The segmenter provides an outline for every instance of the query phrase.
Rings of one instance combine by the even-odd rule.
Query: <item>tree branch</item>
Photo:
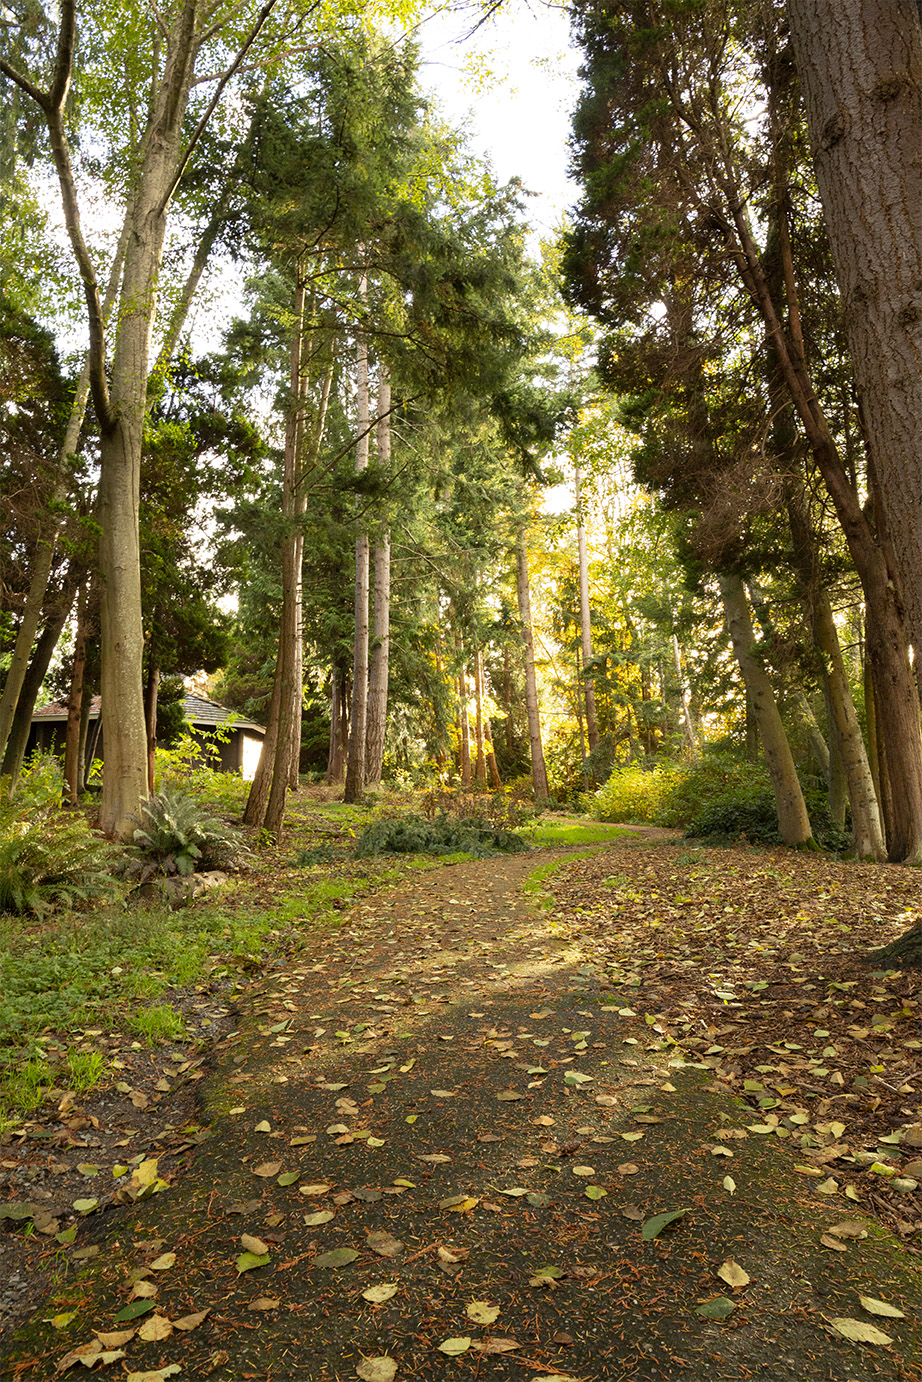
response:
[[[266,0],[249,34],[234,60],[221,76],[214,94],[191,136],[185,150],[179,159],[175,173],[158,209],[161,215],[166,210],[180,182],[195,149],[228,83],[241,66],[247,53],[254,43],[275,7],[277,0]]]

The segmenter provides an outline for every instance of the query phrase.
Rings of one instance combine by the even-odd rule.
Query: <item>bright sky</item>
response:
[[[570,112],[576,99],[578,55],[569,45],[569,23],[565,10],[536,0],[509,0],[497,16],[468,39],[471,21],[456,13],[437,16],[423,24],[419,34],[423,55],[422,84],[433,92],[451,124],[466,124],[476,151],[488,157],[501,183],[518,176],[533,195],[529,203],[529,218],[537,234],[544,237],[559,227],[563,214],[576,198],[577,190],[567,177]]]

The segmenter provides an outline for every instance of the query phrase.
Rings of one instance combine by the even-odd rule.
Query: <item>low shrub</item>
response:
[[[634,764],[614,769],[606,783],[594,793],[584,796],[583,802],[591,815],[602,821],[659,824],[663,800],[675,773],[679,771],[681,766],[666,761],[649,769]]]
[[[171,748],[157,748],[155,755],[155,780],[159,793],[173,793],[179,790],[187,791],[198,799],[231,813],[242,812],[248,795],[250,784],[244,780],[239,772],[226,772],[218,769],[219,753],[213,744],[204,743],[187,727]],[[216,728],[215,737],[219,739],[228,735],[232,721]]]
[[[769,786],[759,795],[744,799],[728,799],[714,803],[694,817],[685,830],[685,836],[717,844],[733,843],[743,838],[750,844],[771,845],[781,844],[774,794]],[[805,792],[805,799],[815,842],[823,849],[832,852],[845,852],[851,847],[851,834],[832,821],[821,793]]]
[[[9,779],[0,779],[0,912],[43,914],[56,905],[72,906],[98,897],[111,896],[119,887],[112,871],[115,855],[109,843],[94,833],[82,813],[61,809],[63,780],[60,763],[53,756],[37,754],[30,759],[13,790]]]
[[[229,869],[240,863],[248,852],[240,832],[212,814],[192,795],[179,791],[158,793],[142,804],[137,828],[133,833],[133,843],[126,848],[125,875],[142,883],[155,875],[189,875],[197,869]]]
[[[356,846],[356,858],[366,858],[385,853],[422,853],[440,856],[463,852],[481,858],[527,850],[529,846],[522,838],[511,831],[477,818],[452,819],[446,815],[432,821],[411,815],[403,817],[378,820],[366,828]]]

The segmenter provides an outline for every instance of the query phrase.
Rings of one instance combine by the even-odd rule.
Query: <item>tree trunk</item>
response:
[[[475,784],[478,789],[484,790],[486,786],[486,766],[484,736],[482,657],[479,648],[475,655],[475,740],[476,748],[475,771]]]
[[[754,634],[743,584],[738,576],[721,574],[719,583],[728,631],[744,682],[749,693],[774,791],[780,834],[787,845],[804,845],[812,840],[812,831],[790,748],[767,675],[752,653]]]
[[[305,383],[302,361],[304,326],[305,281],[299,264],[296,272],[289,357],[290,373],[283,473],[282,511],[286,526],[282,544],[282,602],[278,650],[279,722],[271,782],[263,825],[276,838],[281,834],[293,760],[296,781],[301,738],[302,682],[302,598],[303,530],[300,521],[304,511],[302,484],[302,438],[304,422]]]
[[[487,764],[489,771],[491,787],[495,791],[502,790],[502,780],[494,752],[492,728],[489,715],[484,714],[484,726],[486,757]]]
[[[672,634],[673,657],[680,693],[682,710],[683,726],[689,749],[693,756],[697,756],[700,751],[697,733],[691,706],[690,688],[684,674],[681,657],[681,653],[676,633]],[[663,698],[665,703],[665,693]]]
[[[380,787],[385,743],[389,671],[390,615],[390,535],[386,530],[374,547],[374,619],[367,718],[365,782],[367,786]],[[377,451],[378,464],[383,473],[389,473],[391,448],[390,408],[391,404],[390,378],[386,367],[382,365],[378,394]]]
[[[79,752],[87,646],[87,591],[85,583],[80,589],[78,597],[73,665],[68,703],[68,716],[65,735],[64,781],[68,800],[72,806],[77,804],[79,792]]]
[[[809,742],[810,748],[817,763],[820,774],[828,785],[830,777],[831,752],[805,692],[799,686],[792,689],[791,695]]]
[[[14,714],[25,676],[34,641],[40,625],[43,605],[47,594],[60,527],[60,519],[52,514],[52,529],[38,545],[35,565],[0,702],[0,760],[4,756]],[[52,509],[63,501],[66,491],[63,475],[78,447],[90,393],[90,363],[88,359],[79,376],[58,460],[60,476],[53,498]],[[123,266],[127,232],[124,228],[111,269],[105,299],[102,306],[103,319],[107,319],[116,296]]]
[[[344,777],[345,753],[342,732],[341,707],[344,691],[339,670],[334,663],[330,675],[331,694],[330,731],[327,770],[324,778],[327,785],[341,785]]]
[[[914,646],[922,657],[922,156],[922,12],[917,0],[789,0],[788,13],[792,43],[805,103],[817,181],[843,305],[845,324],[877,494],[883,507],[893,563]],[[920,862],[919,839],[914,840],[908,857]]]
[[[599,744],[599,734],[595,700],[595,687],[593,673],[585,670],[593,659],[591,629],[591,612],[589,594],[587,549],[582,504],[581,478],[579,466],[574,461],[575,490],[578,522],[577,532],[580,604],[580,622],[586,728],[590,754]]]
[[[35,705],[42,685],[72,606],[75,590],[66,586],[64,592],[58,597],[37,641],[21,687],[0,771],[0,775],[11,778],[14,784],[20,775],[27,747]]]
[[[369,539],[366,532],[355,538],[355,609],[350,737],[343,801],[350,803],[358,801],[364,790],[367,748],[367,719],[369,652]],[[358,331],[356,352],[356,388],[358,440],[356,446],[355,473],[362,474],[368,465],[370,420],[367,340],[364,331]],[[360,296],[367,292],[367,279],[363,276]]]
[[[151,650],[149,654],[149,667],[144,696],[145,714],[145,724],[147,744],[148,777],[147,782],[149,795],[155,792],[155,759],[157,728],[158,697],[160,678],[160,669]]]
[[[549,798],[548,782],[542,743],[535,667],[529,584],[528,559],[524,528],[520,528],[517,537],[517,593],[524,649],[525,669],[526,702],[534,795],[536,804],[545,805]]]
[[[468,695],[463,665],[459,671],[458,686],[460,729],[460,759],[459,766],[461,787],[469,790],[472,780],[470,743],[470,731],[468,707]]]
[[[248,795],[242,819],[245,825],[263,826],[272,781],[280,724],[282,668],[280,655],[277,653],[275,670],[266,723],[266,731],[257,765]]]
[[[78,737],[76,764],[76,789],[79,796],[87,790],[88,763],[87,754],[88,741],[92,703],[94,696],[93,684],[84,682]]]

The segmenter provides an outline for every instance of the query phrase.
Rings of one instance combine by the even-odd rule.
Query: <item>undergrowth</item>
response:
[[[387,818],[372,823],[362,834],[356,847],[356,858],[366,858],[385,853],[447,855],[462,852],[476,858],[486,858],[502,853],[511,853],[529,850],[528,843],[512,831],[482,818],[453,819],[445,815],[433,820],[411,815],[398,818]]]

